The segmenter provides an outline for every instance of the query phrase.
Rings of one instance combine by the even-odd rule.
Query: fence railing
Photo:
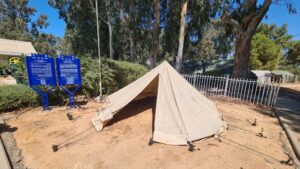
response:
[[[228,76],[219,76],[199,75],[193,74],[191,75],[187,74],[183,74],[183,77],[188,81],[196,88],[204,94],[208,96],[214,97],[220,99],[224,99],[237,100],[252,103],[256,105],[260,105],[268,107],[273,108],[276,102],[276,101],[280,87],[279,88],[280,83],[276,82],[268,82],[262,83],[254,80],[244,79],[235,79]]]

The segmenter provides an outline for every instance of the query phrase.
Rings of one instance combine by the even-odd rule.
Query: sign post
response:
[[[40,55],[32,54],[32,56],[26,56],[26,64],[28,75],[29,84],[32,89],[42,96],[42,100],[43,110],[48,110],[49,108],[48,95],[56,86],[56,78],[55,73],[54,60],[53,58],[49,58],[48,55]],[[45,91],[36,88],[36,86],[44,86],[48,87],[48,86],[52,87],[49,90]]]
[[[77,58],[73,56],[61,56],[57,58],[56,59],[56,64],[58,80],[58,84],[63,90],[67,92],[69,96],[69,101],[71,109],[76,107],[75,102],[75,93],[81,86],[82,81],[81,76],[80,63],[80,59]],[[68,86],[66,85],[77,85],[77,86],[72,92],[63,86]]]

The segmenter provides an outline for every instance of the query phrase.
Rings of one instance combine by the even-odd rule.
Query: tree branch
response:
[[[99,14],[100,19],[105,23],[108,25],[109,24],[108,21],[104,20],[104,18],[102,18]]]
[[[264,0],[264,2],[261,8],[258,13],[253,19],[250,24],[250,27],[248,28],[253,29],[250,31],[255,31],[257,27],[262,20],[263,18],[266,14],[269,9],[270,6],[272,2],[272,0]]]
[[[223,22],[231,25],[236,29],[238,30],[236,31],[241,31],[242,29],[241,25],[237,22],[239,21],[237,21],[230,16],[225,13],[221,18]]]
[[[93,4],[92,0],[89,0],[90,3],[92,8],[93,12],[95,12],[95,8]]]

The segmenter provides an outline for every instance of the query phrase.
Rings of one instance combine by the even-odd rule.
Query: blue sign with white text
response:
[[[76,58],[73,56],[62,56],[57,58],[56,59],[56,64],[58,80],[58,84],[61,86],[66,85],[81,85],[81,76],[80,63],[80,59]]]
[[[29,85],[32,86],[39,85],[52,86],[56,86],[56,80],[55,71],[54,60],[53,58],[49,58],[48,55],[33,55],[31,56],[26,56],[26,63],[28,75]]]

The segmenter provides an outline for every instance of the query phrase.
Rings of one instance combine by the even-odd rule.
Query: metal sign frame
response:
[[[33,54],[30,56],[26,56],[26,69],[27,67],[29,85],[32,89],[42,96],[42,100],[43,110],[49,110],[48,94],[56,87],[56,80],[55,69],[54,58],[51,58],[46,55],[37,54]],[[41,89],[36,88],[36,86],[45,86],[45,87],[49,86],[51,87],[49,90],[45,91],[39,90]]]
[[[81,87],[82,83],[81,72],[80,59],[72,55],[62,55],[57,58],[56,59],[56,66],[58,81],[58,86],[66,92],[68,93],[69,99],[70,108],[76,108],[75,99],[75,92]],[[77,85],[77,87],[75,89],[71,91],[69,90],[65,87],[63,86],[67,86],[70,85]]]

